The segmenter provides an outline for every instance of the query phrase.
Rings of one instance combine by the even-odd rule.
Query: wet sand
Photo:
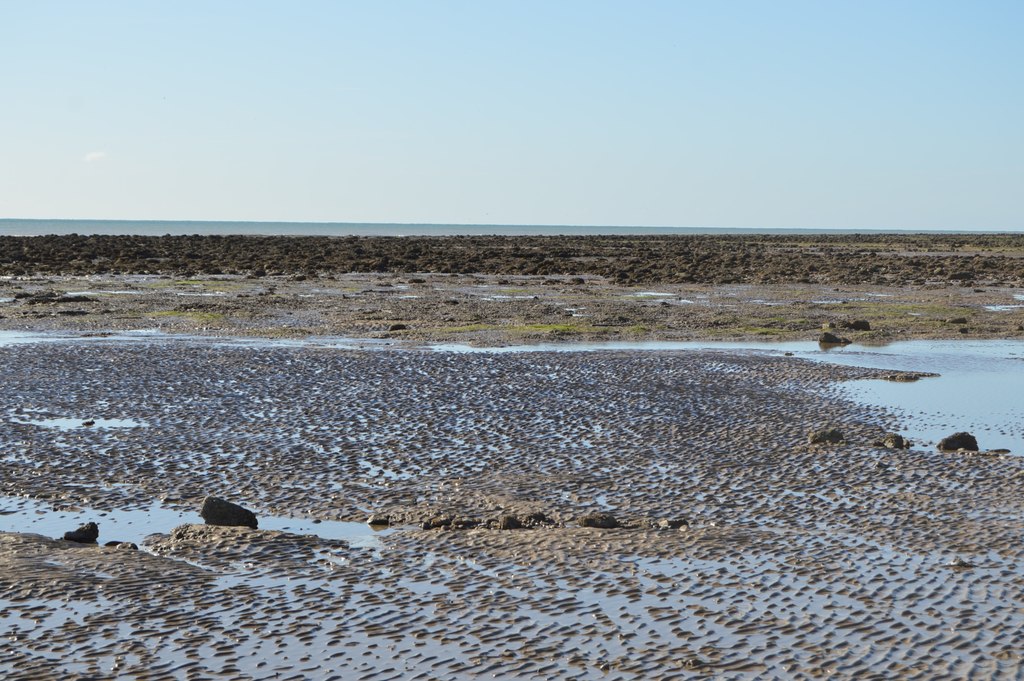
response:
[[[0,533],[0,619],[7,644],[0,668],[6,678],[151,678],[528,679],[770,678],[1014,678],[1022,674],[1022,457],[882,449],[872,443],[899,426],[896,415],[845,400],[839,386],[851,379],[882,379],[893,372],[733,351],[459,354],[400,348],[234,347],[155,340],[130,344],[100,341],[0,346],[5,378],[0,486],[4,522],[64,511],[94,517],[106,542],[103,514],[160,508],[194,515],[206,494],[220,494],[267,515],[301,518],[303,531],[156,527],[140,551],[72,544],[32,534]],[[318,521],[365,521],[370,514],[387,515],[395,526],[368,542],[309,534]],[[832,423],[845,431],[844,444],[809,446],[806,433]],[[610,512],[621,528],[581,527],[582,517]],[[507,530],[509,517],[528,528]]]

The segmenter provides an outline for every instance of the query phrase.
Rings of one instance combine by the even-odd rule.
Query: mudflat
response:
[[[1015,337],[1021,320],[1016,253],[1006,242],[995,254],[1002,274],[888,284],[865,280],[748,282],[621,281],[607,273],[391,272],[137,272],[48,272],[39,264],[4,281],[3,328],[68,332],[70,340],[0,346],[5,389],[0,397],[0,518],[12,532],[0,533],[0,614],[7,651],[0,665],[5,678],[333,678],[344,679],[808,677],[1011,678],[1022,674],[1022,457],[1003,453],[938,452],[931,446],[885,447],[886,433],[900,428],[896,415],[851,401],[837,388],[847,380],[893,380],[893,371],[812,363],[793,357],[736,351],[455,353],[419,347],[435,339],[489,345],[536,340],[816,337],[823,324],[859,340],[919,337]],[[153,328],[199,335],[267,338],[342,335],[378,339],[365,350],[275,343],[238,345],[149,337],[128,343],[102,337],[108,331]],[[168,525],[165,514],[195,514],[209,493],[243,504],[265,520],[260,529]],[[50,515],[98,522],[99,545],[79,544],[36,534]],[[109,546],[119,514],[134,514],[142,550]],[[377,533],[346,536],[343,524],[372,517],[380,522]],[[829,426],[842,431],[840,440],[809,444],[808,433]]]

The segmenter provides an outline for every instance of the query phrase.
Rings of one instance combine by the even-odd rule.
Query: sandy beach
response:
[[[272,242],[290,255],[268,268],[257,240],[225,259],[214,238],[186,266],[158,260],[185,242],[99,241],[87,253],[78,238],[0,239],[0,330],[44,336],[45,340],[0,344],[4,381],[0,465],[0,541],[0,621],[7,652],[0,664],[4,678],[178,678],[327,679],[1016,678],[1024,672],[1021,452],[939,452],[932,442],[889,448],[883,438],[901,427],[901,415],[852,400],[841,388],[851,381],[928,381],[934,378],[747,350],[446,353],[429,344],[487,347],[536,343],[692,340],[815,340],[824,328],[865,345],[921,338],[1024,339],[1024,248],[1019,237],[954,237],[823,238],[811,245],[768,236],[744,245],[719,237],[678,243],[652,239],[627,268],[607,271],[609,240],[544,242],[553,269],[527,272],[536,239],[480,241],[458,267],[436,257],[447,250],[409,239],[400,260],[393,240],[355,239],[346,251],[323,251],[321,241]],[[260,529],[202,526],[198,508],[211,493],[241,504],[261,517]],[[98,545],[58,539],[81,522],[99,523]],[[842,442],[809,444],[808,434],[825,426],[842,430]],[[377,270],[352,264],[355,243],[367,258],[392,257]],[[343,347],[315,341],[343,337],[363,340]],[[103,545],[109,540],[134,541],[140,549]],[[456,255],[470,239],[445,241]]]

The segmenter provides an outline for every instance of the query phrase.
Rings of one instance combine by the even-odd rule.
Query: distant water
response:
[[[897,230],[773,229],[765,228],[663,227],[625,226],[418,224],[377,223],[232,222],[212,221],[70,220],[0,219],[0,235],[21,236],[80,234],[85,235],[246,235],[323,236],[425,236],[490,235],[516,236],[521,235],[681,235],[696,234],[786,234],[855,233],[866,231],[903,231]]]

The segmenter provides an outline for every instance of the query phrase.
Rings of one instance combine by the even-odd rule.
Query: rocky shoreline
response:
[[[0,329],[94,332],[149,329],[178,333],[272,337],[339,336],[418,342],[459,342],[486,346],[547,341],[744,339],[814,339],[824,326],[855,331],[854,342],[884,342],[912,338],[1024,338],[1024,237],[1007,235],[817,235],[813,236],[569,237],[322,238],[318,237],[0,237]],[[869,329],[848,326],[863,321]]]

